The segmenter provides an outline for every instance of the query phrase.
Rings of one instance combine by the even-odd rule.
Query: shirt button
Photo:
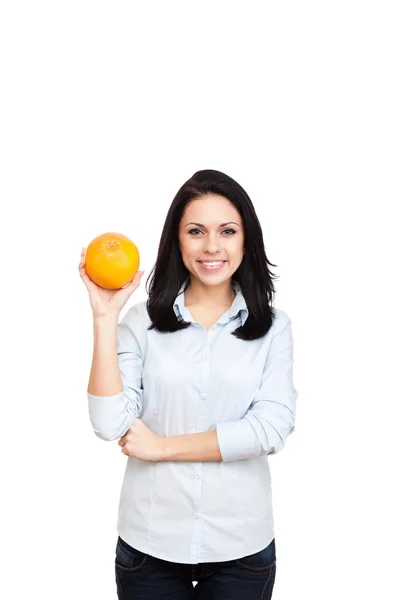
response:
[[[195,519],[199,519],[199,514],[197,513],[195,513],[194,516]]]
[[[208,356],[203,356],[203,360],[208,360]]]
[[[198,473],[196,473],[195,476],[196,479],[200,479],[201,475]]]
[[[208,396],[207,395],[206,393],[202,393],[201,395],[200,393],[200,398],[203,399],[204,399]]]

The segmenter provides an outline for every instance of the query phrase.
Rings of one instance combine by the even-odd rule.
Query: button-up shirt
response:
[[[173,305],[176,317],[192,323],[187,329],[169,333],[147,330],[151,323],[145,301],[138,302],[129,309],[118,325],[117,349],[123,392],[107,397],[88,394],[90,420],[96,435],[105,440],[119,440],[139,416],[153,432],[161,436],[174,436],[216,430],[222,461],[198,462],[160,461],[154,463],[128,456],[120,497],[117,532],[130,545],[149,555],[172,562],[192,564],[233,560],[259,551],[267,546],[274,537],[271,484],[268,456],[281,450],[287,437],[294,429],[297,394],[293,384],[293,343],[291,321],[283,309],[273,308],[274,318],[272,326],[263,337],[250,341],[237,339],[230,333],[244,323],[249,313],[239,283],[231,282],[236,294],[231,306],[209,330],[194,319],[184,303],[183,284]]]

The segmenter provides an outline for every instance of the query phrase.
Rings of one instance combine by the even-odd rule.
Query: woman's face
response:
[[[244,245],[244,234],[242,220],[239,213],[232,203],[224,197],[219,195],[205,195],[194,200],[187,206],[180,223],[179,230],[179,243],[183,261],[190,273],[206,285],[216,285],[231,278],[240,265],[243,257]],[[205,265],[206,262],[216,264]]]

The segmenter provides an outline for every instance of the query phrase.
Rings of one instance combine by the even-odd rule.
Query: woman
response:
[[[275,579],[276,558],[268,455],[279,452],[294,428],[297,393],[293,385],[293,345],[291,321],[284,311],[271,307],[275,290],[265,251],[261,227],[248,194],[234,179],[218,171],[205,170],[196,172],[178,191],[168,212],[146,300],[133,305],[118,325],[119,313],[132,293],[138,288],[143,272],[139,271],[129,286],[117,291],[100,289],[89,279],[84,269],[84,250],[78,270],[88,290],[94,318],[94,353],[88,388],[89,415],[96,435],[105,440],[117,440],[128,459],[120,498],[115,566],[118,598],[169,599],[184,600],[271,599]]]

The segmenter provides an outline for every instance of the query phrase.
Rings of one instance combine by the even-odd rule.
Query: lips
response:
[[[225,264],[227,261],[225,260],[223,261],[214,261],[218,264],[212,265],[212,261],[198,261],[200,264],[203,270],[210,271],[216,271],[222,269]],[[207,262],[211,263],[211,265],[207,265]]]

